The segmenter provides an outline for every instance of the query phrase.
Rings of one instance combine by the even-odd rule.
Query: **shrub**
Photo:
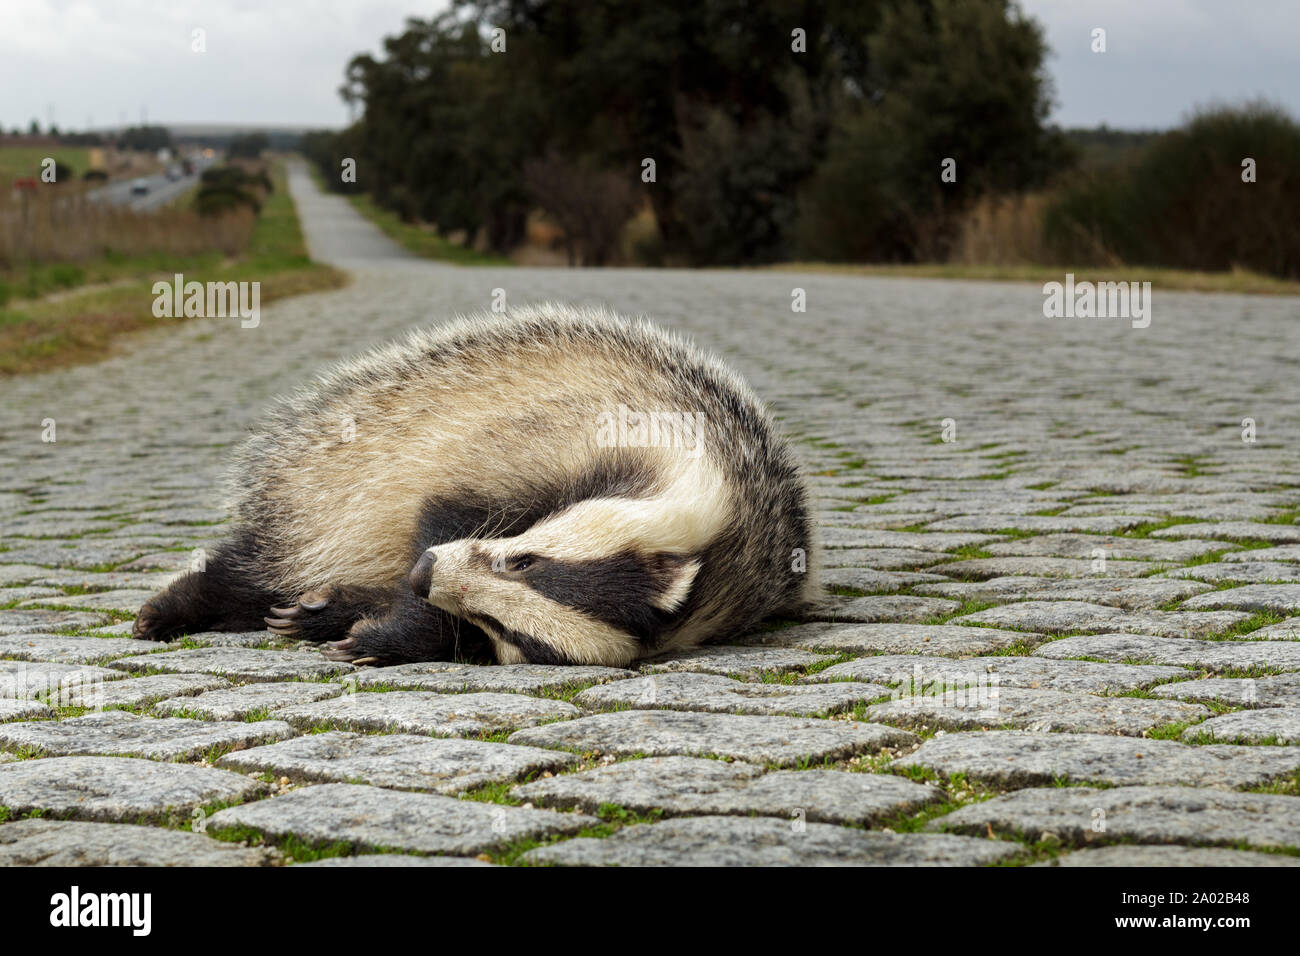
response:
[[[680,225],[678,245],[692,264],[736,264],[779,260],[788,256],[788,237],[797,215],[796,189],[813,169],[807,113],[796,108],[786,119],[760,113],[742,124],[719,108],[699,108],[685,111],[689,115],[681,124],[682,145],[674,181]]]
[[[1239,267],[1286,278],[1300,278],[1300,127],[1281,107],[1255,101],[1239,107],[1215,107],[1195,113],[1186,126],[1155,139],[1132,161],[1096,172],[1065,188],[1046,213],[1045,230],[1049,241],[1065,259],[1091,264],[1108,255],[1135,264],[1215,271]],[[1243,162],[1247,158],[1255,159],[1257,182],[1242,182]]]
[[[983,195],[1037,188],[1072,159],[1061,135],[1043,124],[1050,105],[1050,86],[1043,67],[1047,49],[1039,26],[1006,0],[934,0],[924,3],[889,3],[884,9],[880,25],[869,41],[870,63],[865,88],[844,97],[826,158],[800,198],[799,252],[812,258],[889,260],[944,259],[958,236],[961,214]],[[956,160],[956,181],[941,181],[941,160]]]
[[[200,179],[200,187],[195,199],[195,208],[202,216],[216,216],[244,207],[256,213],[260,212],[263,197],[272,190],[272,185],[264,169],[249,169],[239,165],[230,164],[205,170]]]
[[[641,199],[633,173],[618,174],[597,169],[588,163],[570,161],[555,153],[525,164],[524,177],[533,200],[563,231],[563,242],[570,265],[602,266],[610,263],[618,254],[624,226],[635,212]]]
[[[257,159],[269,145],[269,139],[265,133],[247,133],[232,138],[227,147],[227,154],[233,158]]]

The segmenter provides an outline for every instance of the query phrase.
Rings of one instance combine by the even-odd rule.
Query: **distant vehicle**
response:
[[[183,160],[182,165],[183,173],[188,176],[193,174],[195,169],[193,161],[188,158]]]
[[[166,171],[166,176],[169,181],[175,181],[181,179],[183,175],[182,168],[176,164],[171,164]]]
[[[145,178],[136,178],[131,185],[131,193],[134,195],[143,195],[149,193],[150,187],[148,180]]]

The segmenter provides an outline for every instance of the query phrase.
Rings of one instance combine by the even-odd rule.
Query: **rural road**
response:
[[[1300,865],[1300,609],[1300,302],[1282,298],[1156,293],[1149,329],[1118,319],[1045,319],[1036,285],[894,280],[777,272],[457,268],[411,258],[297,169],[290,182],[314,256],[353,271],[349,288],[270,304],[253,330],[232,319],[194,320],[136,338],[125,351],[95,365],[0,381],[0,807],[0,863],[283,863],[282,840],[352,845],[358,856],[326,855],[323,865],[367,863],[366,848],[390,848],[384,864],[546,863]],[[514,305],[545,300],[608,305],[682,330],[738,367],[779,413],[812,472],[834,594],[812,619],[629,672],[594,668],[429,666],[356,670],[266,634],[201,635],[163,647],[129,640],[129,613],[221,531],[220,473],[229,448],[269,399],[330,363],[416,327],[489,306],[496,288]],[[218,838],[252,830],[266,841],[249,847]],[[592,830],[616,804],[623,827]],[[794,289],[806,292],[807,312],[791,311]]]
[[[200,159],[195,161],[195,172],[172,181],[163,173],[114,181],[87,194],[92,200],[127,206],[136,211],[146,211],[159,208],[173,201],[198,184],[200,174],[213,161]],[[137,179],[145,180],[149,188],[145,194],[133,193],[133,186]]]

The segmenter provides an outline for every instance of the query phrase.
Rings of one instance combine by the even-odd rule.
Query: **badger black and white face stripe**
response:
[[[682,555],[625,553],[588,561],[554,560],[538,554],[506,554],[511,550],[494,547],[495,542],[470,539],[433,548],[421,563],[427,566],[428,601],[477,625],[495,640],[500,661],[564,664],[624,662],[645,653],[646,646],[675,622],[699,567],[698,559]]]
[[[434,605],[476,624],[492,637],[500,662],[573,663],[623,665],[646,653],[656,640],[675,624],[701,568],[702,554],[727,522],[731,508],[700,464],[681,474],[665,494],[651,498],[596,498],[579,502],[541,520],[519,535],[499,538],[468,538],[431,547],[422,559],[418,587],[429,586],[423,596]],[[690,481],[695,495],[681,498],[682,484]]]

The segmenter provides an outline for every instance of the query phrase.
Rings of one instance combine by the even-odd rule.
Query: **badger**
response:
[[[605,310],[548,305],[458,319],[341,364],[276,403],[237,450],[229,482],[231,529],[200,570],[184,574],[143,605],[134,624],[135,637],[160,641],[196,632],[269,629],[285,637],[320,642],[327,658],[364,665],[441,661],[625,666],[635,660],[738,635],[769,615],[794,612],[815,600],[817,563],[807,488],[795,458],[770,415],[743,381],[715,358],[643,319],[629,321]]]

